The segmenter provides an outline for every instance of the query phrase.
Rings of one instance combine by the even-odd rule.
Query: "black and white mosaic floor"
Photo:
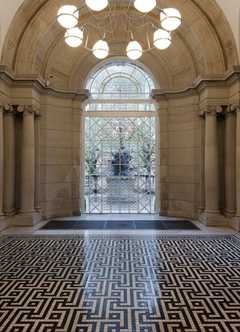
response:
[[[188,332],[222,332],[227,331],[236,332],[240,331],[240,238],[229,236],[188,237],[182,238],[167,237],[149,238],[122,238],[98,237],[86,239],[78,237],[53,238],[47,237],[5,237],[0,239],[0,332],[50,332],[54,331],[65,332],[138,332],[153,332],[157,331]]]

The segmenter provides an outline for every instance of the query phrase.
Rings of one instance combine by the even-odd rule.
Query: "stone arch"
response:
[[[173,35],[173,45],[167,51],[160,51],[154,50],[145,54],[140,61],[153,72],[161,87],[168,89],[175,89],[184,88],[192,84],[195,79],[200,76],[204,77],[224,73],[239,63],[237,49],[231,29],[222,11],[215,1],[201,0],[189,0],[181,3],[175,0],[170,4],[179,8],[183,16],[184,22],[180,30]],[[1,62],[18,75],[27,74],[37,74],[51,81],[52,86],[66,90],[72,89],[77,90],[81,87],[89,72],[98,62],[92,55],[82,48],[73,50],[67,47],[63,41],[63,31],[55,21],[56,13],[59,7],[68,1],[62,0],[51,1],[47,0],[25,0],[23,4],[18,11],[10,27],[4,46]],[[114,39],[110,40],[110,45],[113,51],[113,56],[119,56],[124,49],[126,42],[126,36],[119,35]],[[156,12],[149,15],[152,21],[157,22]],[[82,0],[73,0],[72,3],[79,4]],[[169,1],[165,0],[164,5],[168,6]],[[87,15],[83,15],[82,20],[87,19]],[[65,55],[59,58],[59,54]],[[93,35],[91,41],[95,40]]]

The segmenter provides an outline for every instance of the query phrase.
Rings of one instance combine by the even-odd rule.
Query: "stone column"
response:
[[[225,210],[226,216],[231,217],[233,216],[236,210],[236,205],[235,184],[235,163],[236,153],[235,149],[236,139],[235,110],[232,106],[228,106],[226,110],[225,117]]]
[[[4,166],[3,162],[4,162],[3,156],[4,152],[4,143],[3,124],[3,107],[4,106],[0,105],[0,220],[3,216],[3,192],[4,188],[3,185],[4,171]]]
[[[84,136],[85,132],[85,118],[83,112],[84,112],[82,108],[81,107],[80,116],[80,133],[81,137],[80,148],[80,168],[79,173],[80,171],[79,185],[80,183],[79,192],[79,211],[81,212],[85,212],[85,187],[85,160],[84,156],[85,150],[85,140]]]
[[[200,178],[199,195],[200,193],[199,200],[199,212],[200,214],[204,212],[205,208],[205,113],[201,111],[199,115],[200,117],[200,154],[201,158],[200,163]]]
[[[35,129],[35,209],[38,213],[39,212],[41,211],[40,204],[40,113],[38,110],[35,115],[35,125],[34,123]]]
[[[236,217],[234,218],[234,222],[233,226],[239,231],[240,231],[240,106],[238,105],[234,106],[233,106],[236,112]]]
[[[215,225],[219,225],[223,224],[223,216],[220,215],[219,208],[219,193],[220,189],[219,180],[219,163],[218,146],[217,113],[221,112],[222,108],[217,106],[208,106],[205,111],[205,165],[204,169],[205,177],[205,210],[200,218],[206,225],[210,226]]]
[[[37,214],[35,210],[35,150],[35,124],[34,126],[35,110],[30,104],[29,106],[19,106],[17,111],[23,113],[22,128],[22,139],[21,162],[21,179],[20,200],[21,204],[20,209],[20,213],[14,222],[18,225],[32,225],[39,220],[39,216]]]
[[[155,213],[158,213],[160,216],[161,210],[161,205],[160,186],[160,181],[161,183],[160,176],[160,111],[161,113],[159,105],[158,107],[156,119],[156,148],[155,146],[156,152],[156,163],[155,182],[156,197],[155,202]]]
[[[22,149],[21,172],[21,213],[33,213],[34,209],[34,203],[35,181],[35,146],[34,123],[34,117],[35,115],[32,107],[25,106],[23,110],[22,140]]]
[[[14,110],[13,106],[9,105],[4,105],[4,118],[3,116],[4,123],[4,176],[3,180],[4,186],[4,196],[3,201],[4,211],[6,215],[10,216],[15,214],[15,127]]]

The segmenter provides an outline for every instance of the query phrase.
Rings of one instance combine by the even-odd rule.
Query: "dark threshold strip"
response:
[[[160,230],[200,230],[195,224],[190,221],[186,220],[160,220],[106,220],[108,221],[100,220],[78,220],[80,221],[72,220],[51,220],[44,226],[40,229],[51,230],[123,230]]]

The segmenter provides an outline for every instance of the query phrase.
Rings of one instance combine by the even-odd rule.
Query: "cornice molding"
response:
[[[7,84],[11,87],[30,88],[34,89],[41,94],[60,97],[69,99],[78,100],[82,102],[88,99],[90,96],[89,90],[84,89],[77,91],[73,91],[59,90],[48,86],[47,82],[41,77],[37,75],[14,75],[6,66],[0,65],[0,80],[4,81]]]
[[[215,88],[228,87],[238,81],[240,82],[240,66],[234,66],[231,70],[227,72],[223,75],[217,75],[207,76],[203,78],[199,77],[193,83],[193,85],[181,90],[166,90],[156,89],[152,90],[152,98],[158,101],[172,99],[182,97],[193,96],[197,96],[204,90],[208,88],[215,87]]]
[[[152,98],[159,101],[190,96],[198,96],[204,89],[214,87],[216,88],[227,87],[233,84],[238,81],[240,82],[240,66],[234,66],[231,70],[221,75],[215,75],[207,76],[203,78],[200,77],[195,80],[192,85],[181,90],[168,90],[156,89],[152,90]],[[14,75],[6,66],[0,65],[0,79],[6,83],[11,87],[15,87],[32,88],[36,90],[41,94],[54,96],[76,100],[78,100],[82,102],[86,100],[90,97],[90,93],[88,89],[83,89],[78,91],[74,91],[60,90],[48,86],[47,82],[41,76],[35,75]]]

